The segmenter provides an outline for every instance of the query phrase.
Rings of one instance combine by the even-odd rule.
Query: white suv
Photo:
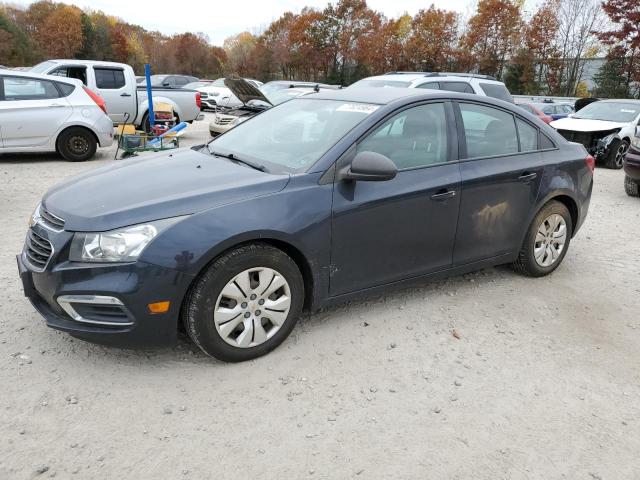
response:
[[[434,73],[424,72],[390,72],[383,75],[366,78],[352,84],[349,88],[393,87],[402,88],[417,88],[443,90],[487,96],[514,103],[513,98],[503,83],[491,76],[478,74],[438,72]]]

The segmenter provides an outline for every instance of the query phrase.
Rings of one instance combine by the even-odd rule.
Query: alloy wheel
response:
[[[291,305],[291,291],[289,285],[284,276],[275,270],[265,267],[258,267],[245,270],[230,280],[225,286],[218,297],[215,307],[213,317],[216,329],[221,338],[230,345],[241,348],[248,348],[258,346],[273,337],[282,326],[287,319]]]
[[[534,244],[534,256],[537,263],[542,267],[549,267],[555,263],[561,255],[567,240],[567,227],[566,222],[562,216],[557,214],[552,214],[544,220],[538,229]]]
[[[616,152],[615,163],[617,167],[622,167],[627,152],[629,147],[628,146],[626,142],[621,142]]]

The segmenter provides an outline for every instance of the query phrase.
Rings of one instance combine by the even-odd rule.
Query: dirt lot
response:
[[[271,355],[245,364],[227,365],[208,359],[184,338],[175,349],[149,352],[116,350],[88,344],[47,328],[20,291],[14,255],[21,250],[28,216],[46,189],[64,178],[111,162],[113,150],[100,150],[97,160],[76,165],[46,156],[0,156],[0,279],[4,295],[0,305],[0,479],[57,478],[102,479],[313,478],[546,479],[640,479],[640,201],[624,195],[621,172],[598,169],[590,214],[558,271],[549,277],[532,281],[501,267],[324,311],[302,319],[289,339]],[[204,121],[189,128],[184,144],[200,143],[208,137]]]

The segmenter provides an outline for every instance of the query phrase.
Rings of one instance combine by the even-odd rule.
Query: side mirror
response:
[[[343,174],[342,178],[346,180],[375,181],[385,181],[393,179],[397,173],[397,167],[389,158],[381,154],[369,151],[364,151],[357,154],[352,161],[350,165]]]

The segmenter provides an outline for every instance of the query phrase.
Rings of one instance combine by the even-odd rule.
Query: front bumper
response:
[[[39,272],[32,269],[23,253],[16,257],[24,292],[35,308],[44,318],[49,327],[66,332],[76,337],[92,342],[128,348],[172,345],[176,340],[181,303],[193,277],[173,270],[141,262],[106,265],[97,265],[62,262]],[[147,304],[162,301],[170,301],[170,307],[166,313],[153,314],[148,310]]]

